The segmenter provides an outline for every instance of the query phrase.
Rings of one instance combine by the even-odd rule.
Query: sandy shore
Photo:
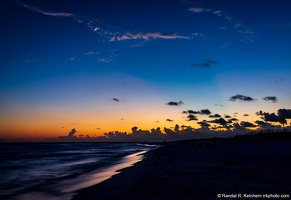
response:
[[[75,200],[84,199],[218,199],[217,194],[262,194],[287,194],[291,195],[290,191],[291,185],[291,136],[282,135],[279,137],[251,137],[228,140],[221,140],[187,141],[171,142],[156,150],[145,153],[145,159],[132,167],[124,169],[121,173],[97,185],[80,190],[74,197]]]

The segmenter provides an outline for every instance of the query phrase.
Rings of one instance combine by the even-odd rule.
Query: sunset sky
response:
[[[129,131],[135,126],[144,130],[155,128],[173,127],[177,124],[192,127],[198,129],[203,120],[212,127],[224,126],[220,119],[229,120],[236,117],[237,121],[225,124],[231,128],[236,123],[247,128],[260,128],[263,122],[278,125],[278,118],[285,117],[290,125],[291,113],[291,13],[291,0],[218,0],[137,0],[133,1],[105,0],[3,0],[0,7],[0,56],[0,138],[5,139],[21,138],[28,139],[39,139],[66,135],[74,127],[79,133],[97,136],[109,131]]]

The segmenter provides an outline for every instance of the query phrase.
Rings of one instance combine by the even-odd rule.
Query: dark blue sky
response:
[[[238,112],[242,115],[236,118],[254,123],[259,117],[254,114],[260,110],[272,113],[281,108],[290,108],[291,95],[286,86],[290,85],[291,65],[290,55],[291,51],[291,2],[287,0],[248,1],[240,0],[203,1],[199,0],[119,1],[115,0],[89,1],[76,0],[72,1],[58,0],[24,0],[14,1],[4,0],[1,4],[0,13],[1,35],[0,39],[1,59],[0,83],[1,107],[2,135],[23,132],[32,136],[46,135],[50,132],[61,133],[62,127],[71,128],[71,123],[78,123],[83,132],[96,133],[96,127],[102,128],[100,133],[110,130],[128,130],[135,125],[145,129],[157,126],[172,126],[176,123],[200,127],[193,121],[188,121],[181,112],[188,109],[198,110],[207,108],[222,115]],[[256,99],[251,102],[229,101],[230,97],[239,94]],[[182,107],[164,106],[167,101],[181,101],[185,103]],[[261,99],[267,96],[274,96],[279,100],[275,103]],[[110,100],[114,97],[122,100],[116,105]],[[207,120],[206,116],[200,116],[198,121]],[[172,124],[166,121],[167,117],[173,119]],[[249,113],[248,117],[244,116],[244,112]],[[20,129],[14,128],[15,123]]]

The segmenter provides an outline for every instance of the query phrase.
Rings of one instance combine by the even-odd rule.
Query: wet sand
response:
[[[257,136],[243,137],[236,139],[230,139],[191,141],[180,141],[168,143],[158,149],[145,153],[145,159],[131,167],[122,170],[122,172],[99,184],[78,191],[78,194],[74,196],[74,200],[85,199],[194,199],[217,199],[218,194],[290,194],[291,180],[291,133],[279,134],[274,133]]]

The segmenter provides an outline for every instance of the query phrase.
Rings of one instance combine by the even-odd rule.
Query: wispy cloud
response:
[[[117,98],[112,98],[113,101],[119,102],[121,101]]]
[[[100,53],[101,52],[95,52],[89,51],[91,52],[86,52],[83,54],[88,55],[96,55]]]
[[[185,36],[174,34],[163,34],[158,32],[142,33],[132,33],[128,32],[120,36],[116,36],[111,38],[110,41],[115,41],[132,40],[136,40],[140,39],[144,40],[157,39],[190,39],[190,37],[189,36]]]
[[[255,34],[252,28],[244,26],[244,25],[237,20],[232,17],[226,13],[221,10],[209,9],[204,8],[200,7],[192,7],[187,10],[194,13],[209,13],[214,15],[225,19],[228,23],[227,25],[224,25],[219,28],[221,30],[233,29],[237,31],[236,32],[240,34],[243,39],[243,41],[253,41],[254,36]]]
[[[211,59],[205,59],[202,63],[194,64],[191,65],[191,66],[208,68],[213,66],[215,64],[220,64],[218,62]]]
[[[211,9],[207,9],[199,7],[191,7],[193,8],[189,8],[188,11],[190,11],[196,13],[211,12],[213,10]]]
[[[203,8],[199,7],[191,7],[193,8],[189,8],[188,11],[196,13],[211,13],[220,17],[226,17],[227,15],[220,10],[216,10]],[[228,19],[230,18],[225,18]]]
[[[57,17],[71,17],[75,16],[74,14],[65,12],[50,12],[44,11],[40,9],[26,4],[22,4],[24,7],[32,10],[43,14],[45,15]]]
[[[75,61],[77,59],[73,57],[65,59],[68,61]]]
[[[114,60],[110,57],[102,57],[104,58],[99,58],[98,61],[101,62],[106,63],[111,62]]]

